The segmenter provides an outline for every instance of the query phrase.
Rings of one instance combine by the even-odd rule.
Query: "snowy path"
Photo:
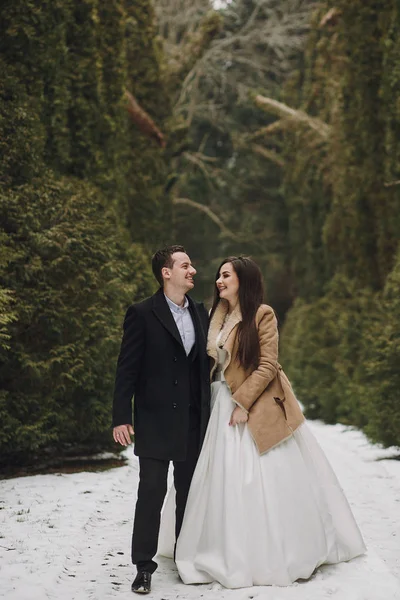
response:
[[[137,463],[130,450],[130,465],[105,472],[36,476],[0,481],[0,597],[10,600],[108,600],[119,598],[134,598],[129,588],[134,571],[130,563],[130,539],[137,478]],[[349,430],[342,426],[328,426],[312,421],[310,426],[329,458],[347,495],[368,546],[368,554],[349,563],[320,568],[310,581],[295,584],[289,588],[259,587],[237,590],[226,590],[219,585],[187,586],[181,584],[172,561],[160,558],[159,569],[154,578],[152,593],[147,597],[159,600],[251,600],[400,600],[400,461],[384,460],[395,453],[390,450],[382,450],[369,444],[361,432]]]

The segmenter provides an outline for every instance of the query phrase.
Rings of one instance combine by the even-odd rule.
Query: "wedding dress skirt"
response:
[[[203,446],[192,481],[181,532],[176,547],[176,563],[181,578],[186,584],[217,582],[230,589],[258,585],[289,585],[300,578],[309,578],[317,567],[323,563],[344,562],[365,552],[364,542],[347,501],[336,477],[320,446],[305,422],[297,429],[292,437],[260,456],[246,424],[229,426],[230,416],[235,405],[225,381],[212,382],[212,412]],[[160,553],[168,554],[166,547],[172,545],[174,521],[173,511],[174,497],[170,494],[163,512],[159,549]]]

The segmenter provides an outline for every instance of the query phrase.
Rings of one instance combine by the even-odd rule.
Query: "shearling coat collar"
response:
[[[207,354],[213,358],[215,362],[211,372],[211,376],[215,369],[218,357],[216,340],[222,328],[223,328],[222,335],[218,343],[219,346],[227,351],[227,355],[223,370],[230,364],[234,335],[231,343],[227,343],[228,339],[236,327],[242,320],[242,315],[239,305],[238,305],[227,318],[229,305],[226,300],[221,299],[218,304],[216,309],[210,322],[207,343]],[[224,325],[226,317],[227,319]]]

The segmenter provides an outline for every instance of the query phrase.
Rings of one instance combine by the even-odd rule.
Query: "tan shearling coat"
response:
[[[237,362],[238,344],[238,326],[242,319],[240,309],[236,308],[229,316],[224,326],[219,346],[225,349],[227,354],[223,370],[226,382],[230,389],[235,402],[249,414],[248,427],[261,455],[290,437],[295,429],[303,423],[304,417],[289,381],[278,362],[278,333],[277,322],[274,311],[270,306],[262,304],[256,314],[256,325],[259,333],[260,345],[260,361],[257,369],[247,371]],[[216,342],[217,337],[223,325],[228,309],[228,303],[221,299],[210,322],[207,346],[207,352],[214,361],[211,371],[211,379],[215,370],[218,356]]]

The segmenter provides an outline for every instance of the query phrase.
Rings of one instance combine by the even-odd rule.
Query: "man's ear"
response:
[[[161,271],[161,273],[164,279],[170,279],[171,275],[170,269],[167,267],[163,267]]]

